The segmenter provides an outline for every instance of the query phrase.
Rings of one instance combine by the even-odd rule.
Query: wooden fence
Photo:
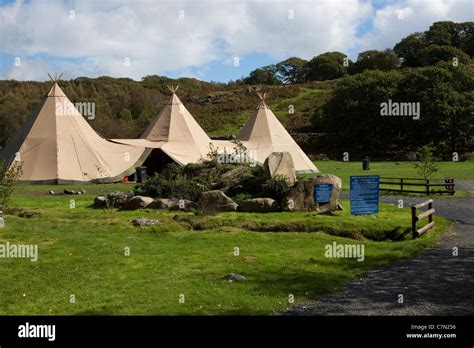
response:
[[[390,191],[404,193],[416,193],[429,195],[432,194],[444,194],[444,193],[453,195],[455,192],[455,184],[453,178],[435,179],[406,178],[405,178],[380,177],[380,185],[384,185],[397,186],[388,188],[386,187],[381,187],[379,191]],[[419,186],[423,190],[414,190],[411,188],[418,188]],[[432,190],[437,187],[444,189],[441,190]]]
[[[428,200],[419,204],[411,206],[412,224],[412,238],[414,239],[420,236],[427,231],[432,228],[435,224],[433,220],[433,215],[435,211],[433,207],[433,199]],[[418,230],[416,225],[418,221],[422,220],[428,216],[428,222],[425,226]],[[416,216],[416,210],[425,206],[429,206],[427,210]]]

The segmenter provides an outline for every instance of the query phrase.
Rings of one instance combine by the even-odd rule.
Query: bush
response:
[[[198,199],[201,192],[208,190],[207,186],[194,180],[190,180],[176,176],[175,179],[168,179],[159,174],[155,174],[143,183],[136,186],[135,189],[136,194],[158,198],[170,198],[185,199],[195,201]]]
[[[14,187],[14,183],[21,177],[22,173],[22,168],[23,162],[15,162],[10,168],[2,161],[0,161],[0,211],[7,211],[7,204],[10,197],[13,192]]]
[[[281,200],[286,192],[290,189],[290,185],[287,177],[281,174],[277,174],[272,178],[266,181],[262,186],[263,192],[267,198],[268,197],[273,198],[277,200]]]

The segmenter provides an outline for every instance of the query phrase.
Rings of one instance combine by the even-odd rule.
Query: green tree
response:
[[[427,145],[425,145],[419,149],[420,158],[419,162],[413,165],[417,170],[418,174],[425,179],[428,179],[432,174],[436,173],[439,169],[436,165],[436,160],[433,154],[433,148]]]
[[[424,48],[427,44],[423,33],[418,32],[407,36],[394,46],[393,51],[402,59],[402,66],[407,67],[415,67],[420,65],[418,56],[420,50]]]
[[[284,83],[298,83],[303,82],[304,78],[304,68],[308,62],[303,59],[295,57],[290,58],[277,64],[276,65],[276,72],[279,79]]]
[[[433,44],[426,47],[422,49],[418,52],[418,61],[420,66],[424,66],[433,65],[441,61],[447,61],[451,63],[456,59],[458,63],[469,63],[470,59],[469,55],[464,52],[460,49],[452,46],[441,46]]]
[[[400,60],[393,50],[387,49],[383,51],[372,50],[359,53],[357,61],[352,64],[350,68],[351,73],[359,73],[366,70],[380,70],[385,71],[398,69],[400,65]]]
[[[272,85],[279,84],[280,82],[276,75],[276,69],[274,65],[270,65],[265,67],[256,69],[251,72],[248,77],[244,79],[244,82],[248,84],[261,84]]]
[[[304,76],[305,80],[312,81],[319,81],[336,79],[341,77],[348,73],[348,68],[350,61],[344,53],[338,52],[328,52],[315,57],[311,60],[305,65],[305,71]]]

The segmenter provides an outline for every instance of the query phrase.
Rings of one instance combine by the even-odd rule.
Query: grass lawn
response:
[[[128,212],[113,210],[95,210],[90,207],[95,195],[104,192],[134,188],[129,184],[85,185],[88,194],[81,196],[51,196],[44,194],[49,190],[79,189],[79,186],[19,186],[10,203],[33,215],[28,218],[11,215],[5,215],[6,227],[0,230],[0,243],[38,244],[39,258],[36,263],[26,259],[0,259],[0,315],[194,315],[271,314],[288,308],[288,295],[293,294],[297,303],[307,298],[316,298],[322,294],[340,290],[353,278],[372,268],[379,267],[400,259],[412,257],[436,241],[440,234],[449,228],[450,222],[440,217],[435,218],[436,228],[415,241],[404,234],[410,226],[409,210],[381,204],[381,212],[377,215],[353,217],[348,213],[349,202],[343,201],[346,211],[337,213],[333,216],[318,216],[312,213],[284,213],[260,214],[230,213],[207,217],[192,213],[151,210]],[[325,245],[335,242],[345,244],[363,244],[365,248],[365,261],[359,262],[355,259],[325,258]],[[130,220],[139,217],[156,218],[162,222],[159,226],[144,228],[132,227]],[[240,273],[248,279],[246,283],[229,283],[222,278],[230,273]],[[71,293],[75,295],[76,303],[69,303]],[[178,302],[180,294],[185,296],[185,303]],[[240,248],[240,255],[234,256],[235,247]],[[75,200],[76,208],[70,208],[71,199]],[[130,248],[130,256],[125,256],[125,248]]]
[[[420,177],[417,173],[417,169],[413,167],[413,162],[370,162],[370,171],[363,171],[361,161],[353,162],[331,161],[316,161],[315,164],[322,174],[328,173],[341,177],[344,190],[349,190],[350,178],[351,175],[378,175],[386,177],[393,177],[416,178]],[[456,162],[451,161],[449,162],[437,162],[436,164],[439,169],[435,174],[431,175],[431,178],[438,178],[451,177],[455,179],[455,182],[462,180],[474,180],[474,161]],[[302,178],[314,176],[314,174],[305,174],[298,176]],[[422,187],[416,187],[415,190],[422,190]]]

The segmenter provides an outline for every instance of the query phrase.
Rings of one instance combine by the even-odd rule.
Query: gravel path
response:
[[[456,198],[434,198],[434,206],[437,214],[455,221],[452,231],[443,235],[435,246],[426,250],[414,259],[396,262],[385,268],[370,271],[362,277],[351,282],[344,291],[336,294],[324,296],[315,301],[310,301],[293,306],[283,315],[474,315],[474,181],[468,181],[457,184],[457,188],[471,192],[470,197]],[[398,199],[403,199],[405,207],[424,201],[424,198],[414,197],[382,196],[380,202],[398,204]],[[404,304],[398,304],[398,294],[403,294]],[[457,247],[459,255],[453,257],[453,247]]]

